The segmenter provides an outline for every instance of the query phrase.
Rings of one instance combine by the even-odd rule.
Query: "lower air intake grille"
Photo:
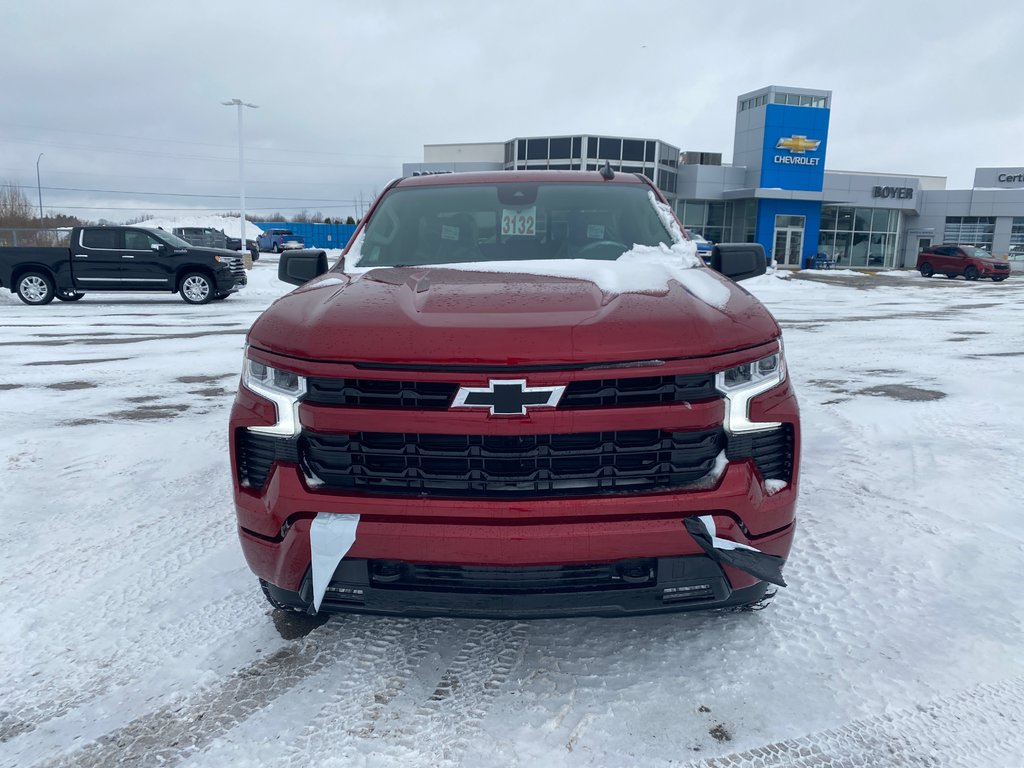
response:
[[[687,485],[708,475],[724,445],[724,432],[718,429],[692,432],[649,430],[547,435],[457,435],[366,432],[332,435],[305,432],[300,443],[300,457],[308,473],[322,480],[326,488],[393,494],[436,493],[453,496],[499,496],[516,497],[652,491]]]
[[[284,438],[252,432],[245,429],[239,429],[236,434],[236,459],[238,475],[242,484],[256,489],[263,486],[274,461],[298,462],[297,440],[293,438]]]
[[[730,436],[727,455],[730,460],[752,458],[763,479],[773,479],[791,482],[794,456],[794,446],[793,427],[784,423],[781,427],[767,431]]]
[[[369,561],[370,580],[372,587],[411,590],[505,594],[535,594],[570,591],[622,589],[649,587],[656,583],[657,567],[655,559],[598,564],[517,567],[473,566],[394,563],[387,561]]]

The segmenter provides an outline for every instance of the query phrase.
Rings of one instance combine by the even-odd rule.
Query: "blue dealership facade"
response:
[[[721,152],[680,152],[674,145],[657,139],[583,134],[516,138],[501,142],[424,145],[424,162],[403,165],[403,175],[471,170],[525,169],[594,170],[608,161],[616,171],[642,173],[652,179],[669,199],[685,227],[715,242],[760,242],[780,267],[806,267],[818,253],[826,255],[840,267],[875,269],[913,267],[918,250],[940,242],[969,243],[1024,262],[1024,168],[977,168],[972,190],[946,190],[945,177],[830,170],[826,167],[832,91],[771,85],[737,97],[732,163],[723,164]]]

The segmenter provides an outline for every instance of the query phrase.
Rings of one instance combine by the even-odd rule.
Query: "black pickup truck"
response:
[[[0,287],[8,288],[28,305],[44,305],[57,298],[63,301],[76,301],[89,292],[179,292],[184,301],[191,304],[204,304],[212,300],[223,299],[247,284],[244,262],[237,252],[225,249],[196,247],[164,230],[125,226],[92,226],[71,229],[69,247],[0,247]]]

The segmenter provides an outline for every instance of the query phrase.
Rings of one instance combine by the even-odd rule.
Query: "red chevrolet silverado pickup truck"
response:
[[[717,245],[706,267],[657,189],[644,176],[599,172],[508,172],[451,174],[400,179],[383,191],[333,268],[322,251],[283,253],[278,276],[301,287],[274,302],[248,333],[242,379],[231,414],[230,437],[238,531],[246,559],[273,606],[284,610],[489,617],[612,616],[755,604],[771,583],[784,584],[780,571],[793,542],[800,438],[798,407],[786,370],[780,328],[766,308],[733,281],[765,273],[765,254],[758,244]]]

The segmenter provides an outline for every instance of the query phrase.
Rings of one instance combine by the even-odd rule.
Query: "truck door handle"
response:
[[[122,256],[123,259],[133,259],[135,258],[134,255],[124,254]]]

